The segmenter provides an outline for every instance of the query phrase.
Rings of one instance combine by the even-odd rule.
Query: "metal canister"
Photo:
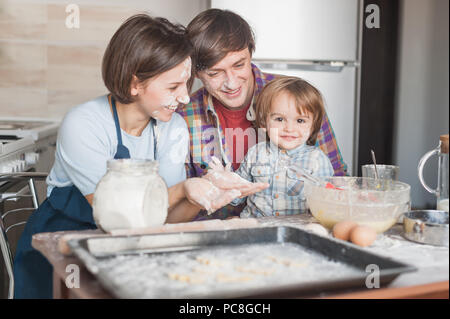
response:
[[[403,215],[403,234],[406,239],[424,244],[449,247],[449,216],[447,212],[435,210],[416,210],[414,211],[409,211]]]

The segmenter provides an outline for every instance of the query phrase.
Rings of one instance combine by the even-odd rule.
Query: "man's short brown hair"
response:
[[[186,33],[186,29],[182,26],[173,24],[166,19],[162,18],[153,18],[146,14],[137,14],[127,19],[120,27],[112,37],[104,54],[102,65],[102,75],[105,85],[115,99],[121,103],[126,104],[134,102],[134,98],[130,94],[133,75],[136,76],[139,82],[143,82],[153,77],[169,70],[181,63],[192,53],[192,47]]]
[[[193,59],[194,70],[197,72],[210,68],[224,58],[229,52],[238,51],[248,48],[251,56],[255,49],[255,43],[253,31],[247,22],[239,15],[229,10],[213,9],[209,9],[200,13],[191,21],[187,27],[188,35],[194,48]]]
[[[256,113],[256,124],[258,128],[266,128],[267,124],[266,120],[270,113],[273,101],[281,93],[286,93],[295,98],[297,110],[301,115],[307,112],[313,115],[313,121],[310,136],[306,143],[311,146],[315,145],[318,134],[321,128],[322,122],[325,112],[323,100],[320,92],[313,86],[301,78],[289,76],[279,76],[267,84],[260,93],[256,101],[255,111]]]

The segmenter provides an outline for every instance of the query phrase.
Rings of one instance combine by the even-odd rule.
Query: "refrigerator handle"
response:
[[[263,69],[289,70],[313,71],[326,72],[341,72],[344,67],[355,66],[357,64],[353,62],[335,61],[304,61],[300,60],[296,61],[292,60],[287,61],[279,60],[270,60],[254,59],[253,62],[259,67]]]

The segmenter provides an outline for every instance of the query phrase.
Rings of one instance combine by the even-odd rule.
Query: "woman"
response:
[[[109,159],[133,158],[157,160],[159,164],[159,173],[169,187],[169,208],[166,223],[191,221],[202,208],[218,209],[230,202],[235,196],[246,196],[260,190],[262,186],[230,181],[225,188],[215,186],[206,179],[195,178],[185,181],[186,175],[184,164],[189,149],[189,135],[185,121],[179,114],[174,113],[178,106],[189,102],[187,84],[191,75],[191,45],[182,26],[174,25],[162,18],[154,18],[141,14],[129,18],[114,34],[104,54],[102,68],[103,80],[110,93],[78,106],[69,111],[63,121],[59,130],[54,165],[47,179],[48,189],[47,198],[29,219],[17,247],[14,264],[15,298],[52,298],[52,267],[40,253],[31,247],[32,234],[68,230],[96,229],[91,206],[96,185],[106,172],[106,166]],[[222,174],[228,178],[229,172],[217,172],[214,176]],[[201,192],[206,188],[209,192]]]
[[[191,65],[190,53],[192,49],[182,26],[174,25],[162,18],[154,18],[141,14],[129,18],[114,34],[104,54],[102,69],[103,80],[110,93],[78,106],[69,111],[65,117],[59,130],[54,165],[47,179],[48,197],[30,218],[19,241],[14,264],[15,298],[52,298],[52,267],[42,255],[31,247],[32,234],[68,230],[81,230],[97,228],[93,219],[91,205],[96,185],[104,174],[108,159],[132,158],[157,159],[160,164],[159,173],[169,186],[169,209],[167,222],[189,221],[196,215],[200,208],[187,200],[184,182],[186,178],[184,163],[188,150],[189,136],[185,121],[175,111],[179,103],[189,103],[187,83],[190,77]]]

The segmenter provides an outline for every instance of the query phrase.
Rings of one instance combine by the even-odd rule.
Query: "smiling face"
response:
[[[287,150],[293,149],[307,142],[307,141],[311,134],[311,130],[313,123],[313,115],[306,111],[300,113],[296,104],[296,101],[294,97],[288,93],[281,91],[272,101],[271,108],[266,120],[266,127],[269,138],[273,143],[282,149]]]
[[[240,109],[248,105],[252,99],[254,87],[254,79],[251,64],[251,55],[247,48],[243,50],[230,52],[221,60],[212,67],[203,71],[199,71],[197,75],[207,90],[211,94],[225,106],[230,109]]]
[[[170,121],[172,115],[180,104],[186,104],[190,101],[187,87],[187,83],[191,74],[191,58],[189,57],[175,67],[147,81],[132,86],[130,95],[137,96],[136,103],[145,114],[156,119],[166,122]]]

